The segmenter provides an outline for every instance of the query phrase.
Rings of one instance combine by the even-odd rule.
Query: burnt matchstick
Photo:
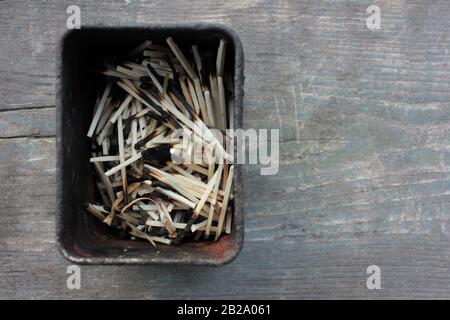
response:
[[[94,107],[93,118],[87,134],[93,141],[90,162],[93,166],[99,198],[86,206],[86,210],[97,219],[118,230],[122,238],[126,236],[132,239],[143,239],[153,244],[180,244],[184,242],[212,238],[217,242],[222,235],[231,233],[233,188],[232,184],[234,167],[227,162],[231,159],[222,142],[212,133],[212,129],[219,129],[223,136],[228,124],[232,125],[232,77],[226,71],[226,41],[221,39],[216,51],[192,45],[192,55],[186,56],[170,36],[164,45],[155,44],[148,40],[131,49],[124,60],[110,59],[104,61],[101,68],[97,68],[106,80],[106,84],[99,94]],[[186,140],[174,138],[176,130],[181,130],[191,138]],[[201,153],[196,149],[198,144],[201,148]]]

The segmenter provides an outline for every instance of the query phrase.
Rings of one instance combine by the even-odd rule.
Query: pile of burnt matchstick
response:
[[[87,210],[110,227],[117,229],[122,236],[145,239],[152,243],[176,244],[185,239],[199,240],[203,236],[206,240],[212,233],[216,242],[222,234],[231,232],[233,190],[232,186],[234,166],[230,164],[232,158],[224,146],[228,138],[224,130],[233,127],[233,86],[231,74],[224,72],[226,40],[220,39],[217,51],[202,50],[196,44],[184,52],[193,57],[189,60],[170,36],[163,45],[146,41],[131,51],[121,61],[105,62],[102,72],[108,82],[96,101],[93,119],[87,134],[93,141],[91,159],[100,196],[96,203],[88,204]],[[179,138],[180,129],[188,140]]]

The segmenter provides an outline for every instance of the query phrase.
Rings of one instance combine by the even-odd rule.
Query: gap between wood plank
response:
[[[35,110],[36,110],[57,108],[55,107],[57,106],[53,105],[51,106],[37,106],[29,107],[11,108],[0,108],[0,114],[1,112],[16,111]]]

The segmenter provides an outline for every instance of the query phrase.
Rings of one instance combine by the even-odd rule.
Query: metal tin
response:
[[[93,67],[100,59],[122,53],[145,40],[164,41],[170,34],[182,47],[184,43],[193,43],[216,48],[220,36],[227,39],[226,65],[231,66],[234,76],[234,128],[242,128],[244,71],[244,61],[242,45],[236,33],[224,26],[215,24],[177,24],[175,25],[155,25],[131,27],[84,27],[79,30],[68,31],[60,41],[58,62],[59,78],[57,89],[57,201],[56,223],[57,243],[63,256],[74,263],[85,264],[155,264],[220,266],[233,260],[241,250],[244,238],[244,230],[243,191],[241,165],[236,165],[234,179],[234,215],[231,235],[222,236],[218,242],[209,241],[186,243],[176,246],[159,245],[157,250],[145,242],[120,239],[111,233],[108,228],[86,213],[84,206],[87,202],[93,200],[94,187],[90,172],[90,139],[85,136],[92,117],[95,98],[100,82],[100,77],[93,71]]]

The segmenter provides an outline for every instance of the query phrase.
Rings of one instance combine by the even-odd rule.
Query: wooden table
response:
[[[0,1],[0,224],[0,298],[337,298],[450,298],[450,30],[450,1],[316,1],[129,1],[79,1]],[[277,128],[281,129],[280,168],[278,175],[260,176],[258,164],[246,166],[244,177],[246,221],[245,247],[236,261],[221,268],[143,266],[133,267],[109,266],[81,266],[81,290],[68,290],[66,269],[70,264],[57,251],[55,243],[55,113],[56,45],[66,29],[67,7],[72,4],[80,5],[82,25],[133,25],[157,22],[221,22],[235,29],[243,41],[246,69],[244,128]],[[367,7],[375,3],[381,7],[381,30],[370,30],[366,27]],[[381,290],[367,290],[368,265],[378,265],[381,270]]]

